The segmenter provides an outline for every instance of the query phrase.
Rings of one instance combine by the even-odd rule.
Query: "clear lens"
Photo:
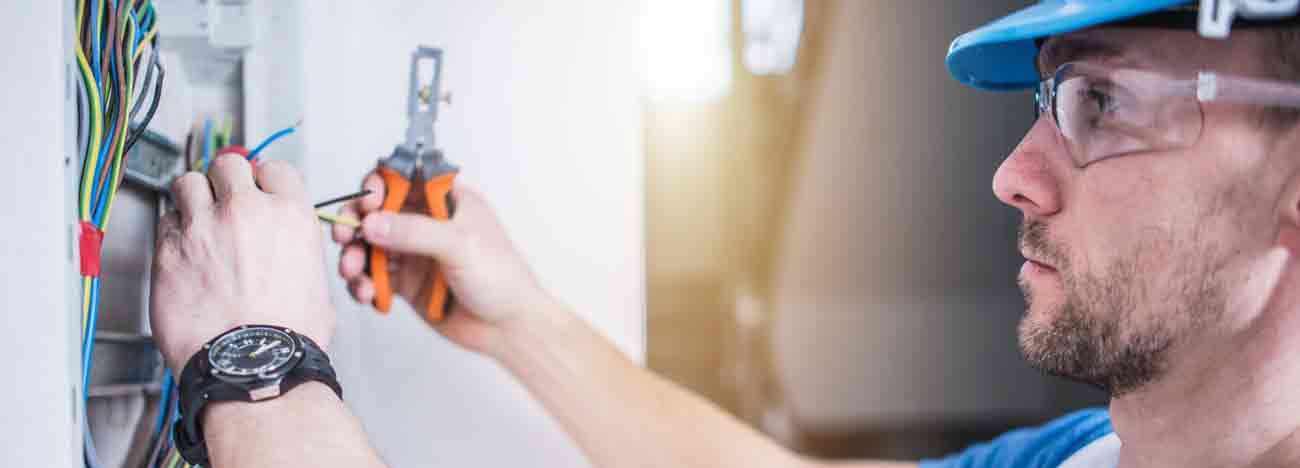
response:
[[[1080,167],[1108,158],[1142,152],[1165,151],[1190,147],[1199,138],[1202,122],[1200,106],[1194,95],[1183,92],[1178,82],[1156,74],[1136,70],[1112,69],[1084,64],[1066,64],[1061,67],[1050,82],[1054,88],[1050,95],[1053,117],[1075,164]]]

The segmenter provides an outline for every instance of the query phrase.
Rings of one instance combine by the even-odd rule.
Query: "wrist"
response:
[[[552,342],[551,337],[564,334],[566,329],[573,326],[578,319],[563,305],[546,294],[543,299],[533,302],[534,306],[517,315],[515,319],[500,324],[498,328],[498,336],[493,345],[487,349],[487,355],[502,364],[507,364],[520,348],[526,348],[525,343]]]
[[[229,455],[246,449],[250,440],[272,440],[281,436],[287,426],[295,428],[291,432],[302,431],[324,420],[329,420],[328,415],[341,411],[344,405],[330,387],[320,382],[310,381],[299,385],[278,398],[257,402],[229,401],[213,402],[207,405],[201,413],[204,441],[213,464],[219,466],[221,461],[229,459]]]
[[[298,385],[288,392],[274,399],[254,402],[238,401],[214,401],[206,404],[200,416],[204,428],[206,439],[210,440],[219,436],[219,432],[269,418],[273,418],[291,408],[300,407],[310,407],[333,403],[342,404],[342,402],[329,386],[324,383],[316,381],[308,381]]]

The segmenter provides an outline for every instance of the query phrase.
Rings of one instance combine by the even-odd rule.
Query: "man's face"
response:
[[[1030,363],[1048,372],[1095,384],[1118,396],[1135,390],[1178,367],[1178,357],[1190,354],[1198,343],[1213,342],[1243,321],[1242,311],[1258,309],[1266,288],[1258,274],[1265,265],[1263,257],[1275,238],[1277,200],[1285,180],[1277,147],[1281,131],[1266,128],[1257,107],[1205,104],[1203,131],[1192,147],[1171,151],[1140,152],[1076,167],[1049,115],[1042,115],[994,176],[994,190],[999,199],[1024,213],[1019,247],[1028,260],[1019,277],[1029,307],[1020,327],[1020,347]],[[1044,45],[1040,63],[1049,75],[1061,63],[1078,61],[1161,72],[1180,79],[1193,78],[1200,69],[1263,78],[1262,37],[1236,33],[1230,41],[1204,41],[1191,32],[1107,27],[1052,38]]]

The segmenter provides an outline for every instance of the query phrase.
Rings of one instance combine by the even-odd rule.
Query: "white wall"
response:
[[[460,180],[478,187],[497,208],[507,228],[546,286],[639,361],[644,355],[643,161],[636,1],[533,1],[305,1],[305,164],[313,193],[319,198],[355,190],[361,176],[403,136],[409,54],[418,43],[445,47],[444,87],[453,92],[453,105],[441,113],[436,133],[444,152],[464,169]],[[334,295],[341,312],[339,336],[333,350],[351,406],[359,413],[374,443],[393,466],[579,466],[585,464],[576,448],[512,378],[490,361],[452,348],[402,306],[385,317],[347,300],[342,281],[334,281]]]
[[[6,332],[0,343],[0,371],[7,379],[0,384],[0,440],[0,466],[71,466],[80,460],[80,435],[75,412],[80,393],[78,353],[79,317],[73,295],[69,223],[75,216],[75,204],[63,191],[71,171],[65,171],[64,158],[73,156],[67,123],[71,121],[64,108],[69,89],[64,67],[65,57],[63,2],[8,2],[0,2],[0,18],[22,18],[0,29],[0,54],[8,63],[0,80],[0,137],[5,143],[4,170],[0,170],[0,224],[4,229],[0,246],[0,329]]]

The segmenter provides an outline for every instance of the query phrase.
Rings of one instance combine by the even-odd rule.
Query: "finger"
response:
[[[362,185],[362,189],[369,189],[370,193],[356,200],[352,205],[356,207],[358,215],[364,216],[381,208],[386,192],[386,188],[381,176],[374,172],[372,172],[363,179]]]
[[[371,214],[364,219],[362,228],[365,239],[373,245],[397,252],[424,255],[452,265],[458,264],[457,250],[453,247],[461,241],[459,233],[445,222],[441,222],[424,215],[379,212]]]
[[[212,190],[217,200],[228,200],[236,193],[243,192],[256,191],[251,164],[239,154],[225,154],[214,159],[209,167],[207,174],[212,186]]]
[[[331,235],[333,240],[337,243],[342,244],[346,244],[355,240],[356,229],[349,225],[338,223],[332,224]],[[342,218],[360,219],[350,201],[340,209],[339,214]]]
[[[183,219],[192,219],[196,214],[209,210],[214,202],[214,198],[210,183],[206,177],[200,173],[191,171],[180,176],[172,183],[171,190],[172,198],[178,211]]]
[[[356,301],[364,304],[372,302],[374,298],[374,287],[372,281],[367,277],[362,276],[349,281],[349,292]]]
[[[287,162],[282,160],[272,160],[259,163],[256,172],[257,185],[265,192],[280,197],[284,197],[294,200],[307,200],[307,195],[305,185],[300,173]]]
[[[363,245],[359,243],[354,243],[346,246],[341,253],[339,263],[339,274],[344,278],[350,280],[362,276],[365,269],[367,252]]]
[[[164,252],[168,250],[168,246],[175,242],[180,236],[180,214],[174,210],[163,215],[156,224],[155,243],[155,253]]]
[[[472,212],[476,213],[480,212],[491,211],[488,203],[481,193],[474,187],[462,184],[456,184],[450,193],[453,202],[456,208],[456,213],[465,212]],[[454,215],[452,219],[457,219]]]

